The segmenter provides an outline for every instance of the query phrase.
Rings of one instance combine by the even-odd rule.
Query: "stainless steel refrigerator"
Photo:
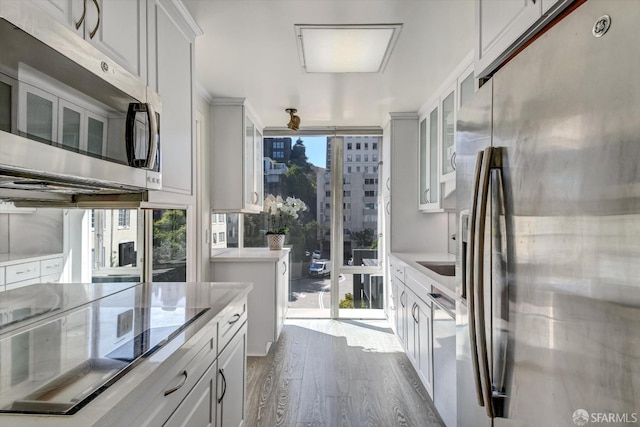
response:
[[[458,427],[513,426],[640,425],[640,29],[640,0],[588,0],[517,55],[480,88],[472,102],[461,109],[457,126],[457,205],[459,233],[457,303],[457,363]]]

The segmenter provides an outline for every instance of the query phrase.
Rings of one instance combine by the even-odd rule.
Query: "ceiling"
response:
[[[427,101],[455,68],[473,48],[474,0],[182,0],[204,34],[195,40],[196,81],[213,97],[245,97],[265,127],[284,128],[289,119],[286,108],[297,108],[301,121],[301,132],[306,127],[341,126],[381,126],[391,112],[416,112]],[[375,24],[380,23],[402,23],[402,29],[385,71],[380,73],[328,74],[306,74],[300,63],[294,29],[294,24]]]

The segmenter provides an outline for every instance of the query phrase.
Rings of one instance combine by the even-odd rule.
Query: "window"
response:
[[[92,209],[91,212],[91,229],[94,230],[95,228],[95,210]]]
[[[346,209],[351,209],[351,203],[343,203],[343,209],[348,210]]]
[[[356,167],[356,172],[361,172],[361,167],[359,166]]]
[[[356,150],[360,150],[361,148],[361,143],[356,143]]]
[[[352,150],[352,143],[347,143],[347,150]]]
[[[369,172],[369,167],[367,166],[364,167],[364,172],[367,173]]]
[[[361,155],[356,155],[356,162],[361,162]]]
[[[377,173],[378,172],[378,168],[377,166],[373,166],[373,173]]]
[[[378,155],[376,154],[372,154],[372,161],[377,162],[378,160]]]
[[[365,142],[364,145],[364,149],[367,150],[369,149],[369,144]]]
[[[376,203],[365,203],[365,210],[375,210],[376,208]]]
[[[377,143],[373,142],[375,143],[372,143],[372,148],[373,150],[377,150],[378,149],[377,147]]]
[[[330,191],[326,191],[326,197],[330,197],[331,196],[331,192]]]
[[[273,153],[273,157],[275,158],[282,159],[284,158],[284,152],[282,151],[274,151]]]
[[[330,203],[325,203],[325,207],[326,209],[330,209]]]
[[[348,162],[352,162],[352,155],[347,155],[346,157],[346,161]]]
[[[353,167],[349,166],[347,168],[347,173],[352,173],[352,168]]]
[[[377,220],[377,216],[375,215],[364,215],[364,222],[376,222]]]
[[[220,243],[224,243],[225,241],[225,232],[220,232],[218,233],[219,241]]]
[[[212,235],[212,244],[217,244],[217,233],[213,232]]]
[[[370,161],[368,160],[369,158],[368,154],[365,154],[364,157],[364,161],[366,162]]]
[[[375,192],[376,194],[375,190],[369,190],[364,192],[365,193],[365,197],[375,197]]]
[[[350,197],[351,195],[351,191],[344,191],[343,194],[344,197]]]
[[[130,226],[130,211],[126,209],[120,209],[118,213],[118,227],[123,228],[129,228]]]

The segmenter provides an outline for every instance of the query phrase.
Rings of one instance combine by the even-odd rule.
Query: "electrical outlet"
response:
[[[133,330],[133,309],[131,309],[126,311],[119,314],[117,320],[117,338],[119,338]]]

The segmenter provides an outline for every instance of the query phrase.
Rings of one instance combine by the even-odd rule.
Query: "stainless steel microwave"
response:
[[[162,189],[160,145],[161,103],[159,96],[137,77],[128,72],[93,46],[53,19],[44,11],[29,2],[3,2],[0,6],[0,200],[34,200],[72,203],[83,197],[98,200],[102,196],[142,194],[148,190]]]

